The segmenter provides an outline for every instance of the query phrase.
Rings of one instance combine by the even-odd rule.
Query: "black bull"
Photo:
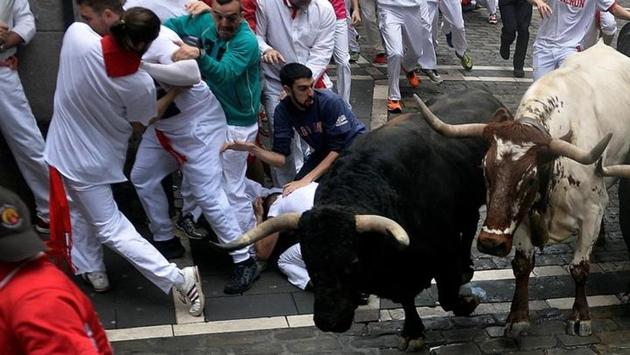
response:
[[[342,332],[350,327],[360,290],[401,303],[405,311],[405,323],[402,334],[407,341],[421,338],[424,328],[414,306],[414,298],[435,278],[441,307],[461,315],[472,313],[477,304],[476,300],[459,297],[459,287],[472,278],[470,250],[479,218],[478,208],[485,202],[485,186],[481,164],[487,145],[480,139],[446,139],[437,134],[417,115],[405,115],[356,140],[348,151],[341,156],[321,181],[316,193],[314,207],[301,216],[298,233],[304,260],[313,282],[315,295],[314,318],[316,324],[321,330]],[[441,97],[429,107],[450,123],[486,122],[503,105],[489,93],[477,89]],[[406,248],[398,247],[393,238],[374,233],[357,234],[353,216],[367,214],[385,216],[399,223],[409,235],[410,245]]]

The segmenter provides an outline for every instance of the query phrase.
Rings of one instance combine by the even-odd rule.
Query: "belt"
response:
[[[17,70],[18,64],[18,60],[16,56],[10,56],[12,57],[8,57],[6,60],[0,61],[0,67],[7,67],[11,69],[12,70]]]

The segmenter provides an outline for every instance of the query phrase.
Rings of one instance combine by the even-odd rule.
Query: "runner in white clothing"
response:
[[[325,72],[327,66],[333,53],[335,26],[335,14],[332,6],[328,0],[258,0],[256,14],[256,32],[262,57],[262,67],[265,80],[263,92],[263,102],[273,131],[273,113],[280,100],[283,90],[279,75],[280,70],[285,63],[297,62],[305,65],[311,69],[317,88],[331,88],[332,84]],[[272,178],[275,186],[280,187],[293,180],[303,161],[303,149],[297,134],[292,149],[292,154],[287,158],[287,162],[282,168],[272,168]]]
[[[49,216],[48,205],[48,178],[47,167],[43,157],[44,141],[25,95],[17,70],[18,60],[15,56],[17,45],[26,44],[35,36],[35,21],[27,0],[0,0],[0,131],[12,152],[19,169],[35,198],[38,217],[34,227],[41,233],[47,233]]]
[[[429,17],[427,5],[425,0],[377,0],[379,23],[388,58],[388,74],[389,90],[387,104],[387,108],[390,113],[402,113],[399,79],[401,66],[413,88],[419,86],[419,80],[416,76],[414,71],[422,59],[424,69],[435,70],[436,60],[435,51],[431,36],[431,25],[428,21]]]
[[[535,81],[545,74],[557,68],[572,54],[584,49],[581,42],[589,28],[597,11],[609,11],[616,17],[630,21],[630,12],[612,0],[598,0],[594,1],[580,0],[550,0],[546,2],[542,0],[529,0],[532,4],[536,6],[542,18],[536,39],[533,46],[533,76]]]
[[[204,299],[197,267],[177,268],[176,264],[171,264],[146,240],[140,236],[131,223],[119,210],[114,200],[110,184],[125,181],[123,170],[128,140],[133,126],[138,129],[149,124],[157,115],[153,79],[140,68],[140,58],[158,35],[160,22],[153,12],[140,8],[133,8],[123,14],[121,20],[108,27],[108,20],[123,12],[119,0],[78,0],[80,15],[90,26],[77,22],[66,30],[61,51],[54,110],[45,151],[45,159],[51,167],[51,206],[56,217],[51,218],[51,242],[67,239],[71,232],[67,229],[68,211],[61,210],[67,205],[64,185],[71,199],[72,233],[76,245],[87,246],[83,251],[103,252],[93,245],[102,243],[107,245],[127,259],[146,277],[166,293],[173,288],[178,291],[181,299],[190,306],[189,313],[197,317],[203,313]],[[84,273],[97,291],[104,291],[110,286],[97,280],[104,275],[105,265],[86,264],[85,254],[73,253],[73,260],[77,274]],[[176,96],[177,91],[172,90],[160,101],[161,109]],[[96,31],[104,34],[111,30],[111,35],[101,36]],[[100,256],[87,255],[90,261]],[[99,290],[95,286],[106,286]]]
[[[597,11],[584,37],[581,41],[584,50],[596,44],[600,37],[602,38],[605,44],[610,46],[617,31],[617,25],[613,13],[602,11]]]

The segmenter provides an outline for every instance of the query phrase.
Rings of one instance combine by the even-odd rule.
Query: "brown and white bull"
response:
[[[440,120],[418,99],[424,117],[432,127],[444,135],[454,137],[484,137],[490,144],[483,163],[487,189],[487,217],[479,234],[477,244],[479,251],[496,256],[508,256],[514,243],[516,250],[512,265],[516,280],[516,287],[505,331],[507,335],[517,335],[529,327],[528,288],[529,275],[534,267],[534,248],[545,244],[562,242],[577,234],[576,250],[569,269],[576,285],[575,301],[568,320],[567,333],[574,335],[586,336],[591,334],[591,318],[585,291],[585,282],[589,274],[591,252],[598,235],[603,214],[608,202],[607,188],[615,182],[615,177],[603,177],[603,171],[610,176],[623,175],[625,171],[619,167],[598,169],[594,163],[601,157],[605,166],[623,163],[630,148],[630,59],[600,42],[588,50],[571,57],[558,69],[535,82],[524,95],[515,116],[506,110],[498,114],[503,115],[502,121],[485,124],[449,125]]]

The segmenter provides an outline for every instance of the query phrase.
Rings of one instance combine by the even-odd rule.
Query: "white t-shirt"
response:
[[[396,7],[412,7],[421,6],[421,0],[377,0],[377,5],[382,5]]]
[[[314,182],[296,190],[287,196],[281,196],[270,206],[268,214],[269,218],[278,216],[285,213],[301,213],[312,208],[314,202],[314,198],[318,183]]]
[[[555,47],[576,48],[580,46],[581,42],[593,20],[597,11],[607,11],[615,2],[615,0],[547,0],[548,5],[551,7],[552,15],[542,20],[538,32],[535,44],[550,47]]]
[[[125,10],[132,7],[144,7],[154,12],[162,22],[170,18],[184,15],[188,15],[184,7],[186,3],[190,2],[192,0],[127,0],[124,5]]]
[[[132,132],[130,121],[137,121],[145,125],[157,114],[155,90],[153,81],[149,75],[142,70],[127,76],[111,78],[106,73],[100,36],[85,23],[74,23],[66,30],[62,45],[57,83],[54,99],[54,111],[46,141],[45,160],[68,179],[89,184],[110,184],[126,180],[123,170],[129,138]]]

